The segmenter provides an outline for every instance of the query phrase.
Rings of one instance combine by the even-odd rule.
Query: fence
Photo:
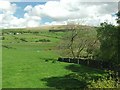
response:
[[[105,61],[99,60],[85,59],[80,59],[66,58],[58,58],[58,61],[62,62],[66,62],[71,63],[79,64],[87,66],[94,68],[106,70],[113,70],[118,72],[120,77],[120,67],[119,66],[115,66],[113,63]]]

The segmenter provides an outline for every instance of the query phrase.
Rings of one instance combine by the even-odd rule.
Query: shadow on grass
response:
[[[91,68],[83,65],[76,65],[74,64],[64,67],[68,70],[73,71],[71,72],[76,73],[74,74],[69,75],[75,78],[76,77],[78,79],[87,81],[87,82],[92,80],[94,80],[92,79],[97,80],[106,76],[108,74],[102,70],[96,69]]]
[[[54,77],[46,78],[42,79],[42,81],[46,81],[47,82],[46,84],[47,86],[59,89],[63,89],[76,88],[87,88],[87,86],[91,83],[88,81],[94,80],[92,79],[97,80],[103,76],[101,75],[105,72],[94,69],[79,65],[73,64],[72,65],[66,66],[65,69],[72,71],[72,73],[64,76],[58,77]]]
[[[46,85],[50,87],[53,87],[59,89],[64,89],[68,88],[66,89],[71,88],[85,88],[87,84],[85,81],[81,81],[76,79],[65,76],[61,77],[56,77],[46,78],[42,79],[42,81],[46,81],[48,83]]]
[[[65,67],[65,69],[66,69],[79,74],[84,73],[97,74],[103,74],[104,73],[103,70],[93,68],[82,65],[72,64],[70,65]]]

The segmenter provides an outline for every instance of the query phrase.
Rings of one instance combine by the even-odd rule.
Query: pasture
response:
[[[21,30],[6,30],[4,32],[3,30],[2,47],[2,69],[3,73],[2,82],[2,87],[5,88],[62,88],[60,89],[67,88],[84,88],[89,86],[93,79],[95,79],[103,77],[107,75],[107,73],[106,72],[101,70],[95,69],[81,65],[79,65],[71,63],[59,62],[57,61],[58,57],[60,57],[58,48],[59,42],[60,42],[62,37],[66,35],[65,32],[49,32],[48,30],[42,31],[29,31],[25,34],[26,30],[22,30],[24,32],[22,33],[21,34]],[[76,78],[79,77],[79,79]]]

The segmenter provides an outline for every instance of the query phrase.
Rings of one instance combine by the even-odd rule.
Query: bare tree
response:
[[[63,51],[62,54],[64,56],[70,57],[76,59],[74,58],[78,59],[83,56],[82,54],[85,53],[84,55],[89,56],[88,55],[93,53],[91,53],[94,49],[96,48],[94,48],[97,42],[96,35],[94,34],[95,33],[90,31],[94,28],[90,27],[82,26],[78,24],[68,24],[67,26],[68,32],[67,32],[65,37],[63,38],[63,42],[61,43],[62,51]]]

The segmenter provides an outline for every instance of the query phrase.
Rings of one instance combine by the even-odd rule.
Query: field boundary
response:
[[[113,63],[105,61],[98,60],[86,59],[80,59],[66,58],[58,58],[58,61],[63,62],[72,63],[84,65],[90,67],[104,70],[112,70],[116,72],[118,72],[119,78],[120,76],[120,67],[113,64]]]

